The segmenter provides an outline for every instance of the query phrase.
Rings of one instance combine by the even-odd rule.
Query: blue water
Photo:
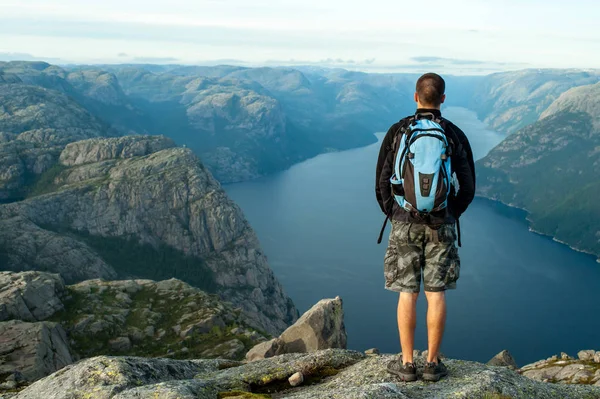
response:
[[[322,155],[297,165],[282,173],[258,180],[226,186],[227,192],[241,207],[257,233],[276,276],[302,313],[322,298],[339,296],[343,297],[349,348],[360,350],[376,347],[385,352],[400,351],[396,322],[397,294],[384,290],[382,262],[386,243],[375,245],[383,217],[374,197],[374,170],[380,143],[363,148]],[[457,289],[448,293],[448,322],[442,350],[447,356],[484,362],[503,349],[509,349],[520,366],[563,351],[574,355],[581,349],[600,349],[600,266],[593,257],[572,250],[547,238],[529,232],[524,212],[482,199],[476,199],[461,220],[463,238],[461,275]],[[502,139],[501,135],[490,130],[471,112],[463,108],[447,108],[444,115],[462,127],[469,137],[477,157],[482,157]],[[419,316],[415,348],[426,349],[425,299],[422,294],[418,303]]]

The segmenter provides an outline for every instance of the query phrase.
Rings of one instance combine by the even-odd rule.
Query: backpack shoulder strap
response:
[[[392,149],[395,153],[398,149],[400,141],[401,138],[408,133],[410,126],[415,119],[414,115],[409,117],[403,118],[403,119],[399,121],[400,125],[395,133],[392,148]]]

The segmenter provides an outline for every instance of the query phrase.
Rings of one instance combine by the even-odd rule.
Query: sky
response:
[[[600,2],[596,0],[504,0],[500,1],[468,0],[391,1],[385,0],[354,1],[350,0],[120,0],[0,0],[0,60],[23,59],[42,59],[54,63],[138,63],[276,65],[314,65],[377,72],[420,72],[424,70],[461,74],[476,74],[527,68],[600,68]]]

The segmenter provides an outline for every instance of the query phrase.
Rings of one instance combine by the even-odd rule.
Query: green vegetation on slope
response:
[[[241,359],[254,345],[268,337],[245,324],[239,310],[233,309],[230,304],[224,303],[215,295],[210,295],[179,281],[173,280],[160,282],[144,281],[109,281],[91,280],[67,287],[69,296],[65,302],[65,309],[52,317],[52,321],[61,323],[69,333],[74,351],[84,357],[103,355],[125,355],[149,357],[194,358],[210,358],[219,357]]]
[[[508,137],[487,156],[478,162],[478,191],[480,195],[528,210],[533,229],[556,238],[578,249],[600,255],[600,208],[597,201],[600,196],[600,133],[594,125],[593,118],[588,113],[563,111],[554,114]]]
[[[136,238],[105,237],[83,234],[77,231],[76,235],[91,247],[104,259],[106,263],[112,266],[122,278],[145,278],[158,281],[171,278],[176,278],[207,292],[215,292],[218,288],[213,271],[198,258],[187,256],[175,249],[163,244],[155,248],[149,244],[141,244]]]

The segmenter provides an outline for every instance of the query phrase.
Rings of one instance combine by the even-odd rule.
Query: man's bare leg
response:
[[[397,311],[398,326],[403,357],[402,358],[404,364],[413,362],[414,339],[416,324],[416,306],[418,295],[418,293],[407,293],[404,292],[400,293]]]
[[[425,292],[428,303],[427,319],[428,339],[428,362],[433,362],[437,363],[445,327],[446,315],[446,310],[445,291],[440,292]]]

